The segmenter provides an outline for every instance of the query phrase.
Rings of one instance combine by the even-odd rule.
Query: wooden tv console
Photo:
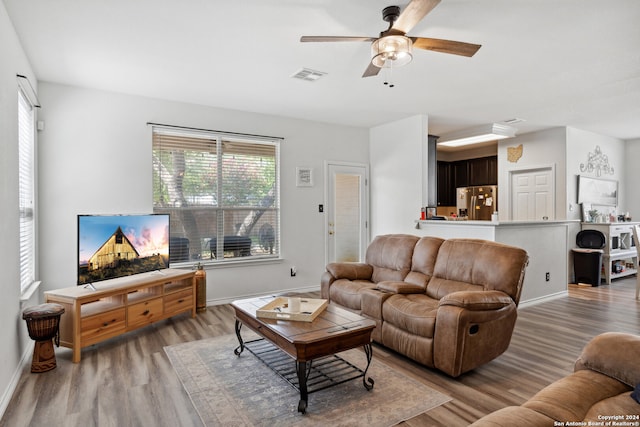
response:
[[[60,320],[60,345],[73,349],[73,362],[78,363],[81,358],[81,349],[88,346],[187,311],[191,311],[191,317],[196,317],[196,290],[195,271],[172,269],[166,269],[157,271],[133,275],[94,283],[93,290],[89,284],[59,289],[45,292],[45,301],[60,304],[66,309]]]

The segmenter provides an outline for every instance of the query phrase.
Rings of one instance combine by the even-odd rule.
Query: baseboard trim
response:
[[[0,400],[0,420],[3,416],[19,383],[22,374],[26,366],[30,365],[34,349],[35,344],[34,340],[27,343],[26,348],[17,367],[12,376],[11,379]]]
[[[542,303],[564,297],[568,295],[568,290],[559,292],[523,301],[519,302],[519,308],[524,308]]]
[[[321,289],[316,285],[314,286],[303,287],[297,288],[290,288],[259,293],[251,294],[240,295],[236,296],[212,299],[208,299],[206,305],[210,306],[226,304],[230,303],[236,300],[257,297],[266,295],[272,295],[276,296],[283,293],[310,292],[318,291]]]

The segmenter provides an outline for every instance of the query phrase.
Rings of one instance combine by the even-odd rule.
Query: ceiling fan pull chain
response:
[[[386,76],[385,80],[383,84],[391,88],[392,88],[396,85],[393,82],[393,61],[388,61],[390,64],[389,68],[385,67],[383,68]]]

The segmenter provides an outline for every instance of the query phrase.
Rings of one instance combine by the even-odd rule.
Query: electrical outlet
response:
[[[292,268],[291,266],[290,273],[291,277],[295,277],[297,273],[297,270],[295,266],[293,266]]]
[[[545,281],[548,282],[550,281],[550,272],[546,272],[545,277]]]

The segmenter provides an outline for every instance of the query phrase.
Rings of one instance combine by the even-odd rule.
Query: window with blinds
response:
[[[19,89],[18,94],[18,136],[19,158],[18,162],[19,184],[19,232],[20,246],[19,250],[20,268],[20,286],[23,293],[35,280],[35,156],[35,120],[34,107],[23,92]]]
[[[280,215],[279,206],[279,139],[274,138],[247,136],[217,132],[158,126],[154,125],[152,130],[153,172],[153,195],[154,213],[170,213],[170,262],[225,262],[276,258],[280,255],[279,232]]]

